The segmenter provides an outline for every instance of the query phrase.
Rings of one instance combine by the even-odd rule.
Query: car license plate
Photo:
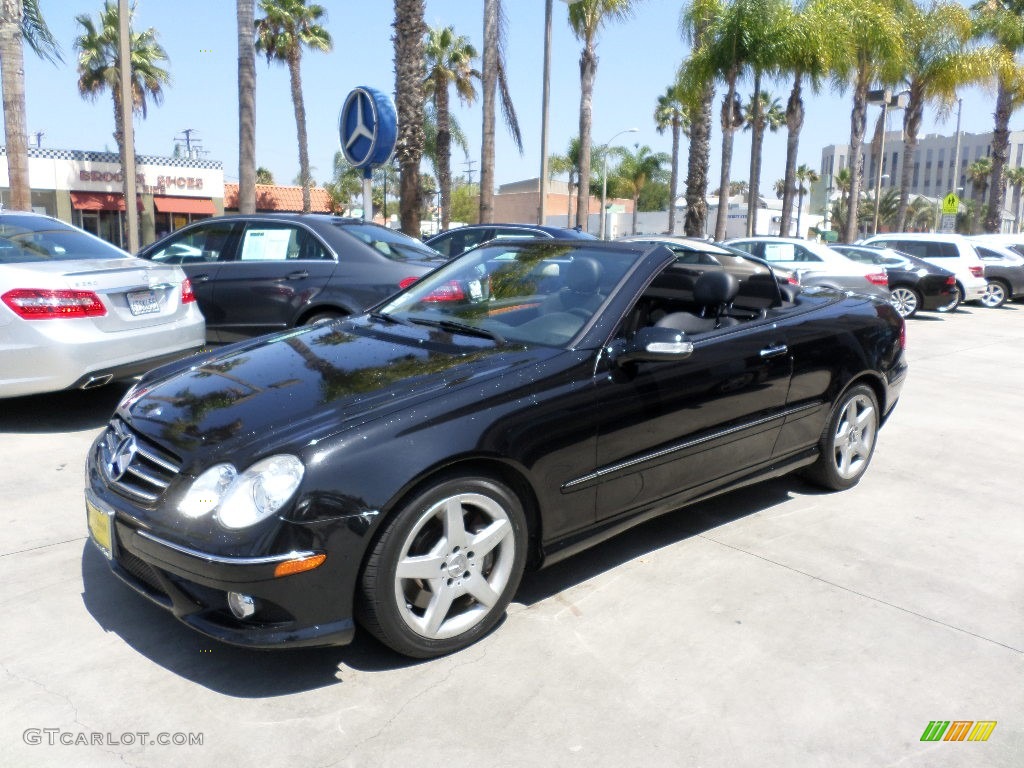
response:
[[[135,316],[159,312],[160,308],[158,300],[155,291],[151,290],[128,293],[127,296],[130,311]]]
[[[108,559],[112,559],[114,533],[113,532],[113,513],[103,509],[86,497],[86,503],[89,532],[94,542]]]

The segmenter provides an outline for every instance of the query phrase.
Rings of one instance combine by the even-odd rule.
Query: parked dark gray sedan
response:
[[[207,321],[207,339],[213,342],[231,342],[270,332],[361,313],[445,261],[437,252],[402,233],[362,220],[315,214],[258,214],[214,217],[183,228],[139,251],[138,256],[160,263],[180,265],[191,280],[199,305]]]

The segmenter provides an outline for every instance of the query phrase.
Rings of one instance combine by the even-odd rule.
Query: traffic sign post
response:
[[[941,211],[942,213],[940,225],[940,232],[945,233],[954,233],[956,225],[956,218],[960,205],[960,199],[953,191],[943,197]]]
[[[367,220],[367,211],[372,221],[372,172],[375,167],[389,162],[396,146],[397,134],[397,115],[393,101],[386,93],[367,87],[357,87],[347,95],[339,117],[339,135],[341,148],[346,159],[353,167],[363,169],[363,219]]]

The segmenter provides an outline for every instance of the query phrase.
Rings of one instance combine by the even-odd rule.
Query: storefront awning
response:
[[[73,208],[77,210],[100,211],[125,211],[126,208],[123,195],[114,193],[70,191],[70,195]],[[142,198],[137,198],[138,209],[142,210]]]
[[[154,195],[154,205],[157,212],[169,213],[215,215],[216,211],[212,199],[205,198],[160,196]]]

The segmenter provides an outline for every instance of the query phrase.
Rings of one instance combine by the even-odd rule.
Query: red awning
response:
[[[160,196],[154,195],[154,205],[157,211],[163,213],[172,213],[216,215],[216,210],[211,199],[206,198]]]
[[[73,209],[96,211],[100,210],[109,211],[125,211],[126,208],[123,195],[114,193],[70,191]],[[143,207],[141,197],[137,199],[137,207],[141,211]]]

